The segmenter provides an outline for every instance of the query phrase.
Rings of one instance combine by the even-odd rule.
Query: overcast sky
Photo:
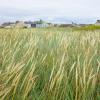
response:
[[[45,18],[49,20],[53,20],[55,18],[64,18],[69,19],[70,17],[70,21],[72,19],[89,19],[89,18],[91,19],[100,18],[100,0],[0,0],[0,21],[8,20],[12,20],[23,19],[28,20],[33,18],[34,19],[41,18]]]

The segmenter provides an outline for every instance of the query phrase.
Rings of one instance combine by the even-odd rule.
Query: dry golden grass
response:
[[[100,31],[72,31],[71,29],[61,28],[52,28],[50,29],[0,29],[0,100],[100,100],[100,46]]]

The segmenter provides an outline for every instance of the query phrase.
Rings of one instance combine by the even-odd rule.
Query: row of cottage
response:
[[[72,27],[78,25],[72,22],[71,24],[56,24],[48,23],[42,20],[38,20],[40,21],[33,21],[35,22],[30,21],[26,22],[20,21],[13,22],[9,22],[3,23],[0,27],[1,28],[40,28],[53,27],[58,27],[56,26],[63,27]]]
[[[56,26],[64,27],[68,27],[81,26],[85,26],[88,24],[77,24],[72,22],[72,24],[59,24],[61,25],[56,24],[48,23],[42,20],[38,20],[40,21],[33,21],[35,22],[30,21],[26,22],[20,21],[13,22],[9,22],[3,23],[0,27],[1,28],[42,28]],[[100,25],[100,20],[96,20],[98,21],[93,25]],[[93,24],[89,24],[87,25],[91,25]]]
[[[49,27],[53,26],[53,24],[45,22],[45,21],[40,20],[38,21],[30,22],[32,21],[24,22],[22,21],[10,22],[3,23],[0,27],[3,28],[32,28],[33,26],[33,28],[37,27],[38,28]]]

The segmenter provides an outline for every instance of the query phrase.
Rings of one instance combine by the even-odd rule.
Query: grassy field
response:
[[[84,30],[76,31],[71,30],[73,29],[67,28],[50,28],[46,29],[0,29],[0,100],[100,100],[100,30],[88,31],[82,31]]]

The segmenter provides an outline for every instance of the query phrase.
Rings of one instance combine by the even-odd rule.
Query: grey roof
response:
[[[14,24],[13,22],[5,22],[7,23],[3,23],[2,26],[8,26]]]
[[[27,24],[33,24],[35,22],[29,21],[27,21],[23,23]]]

